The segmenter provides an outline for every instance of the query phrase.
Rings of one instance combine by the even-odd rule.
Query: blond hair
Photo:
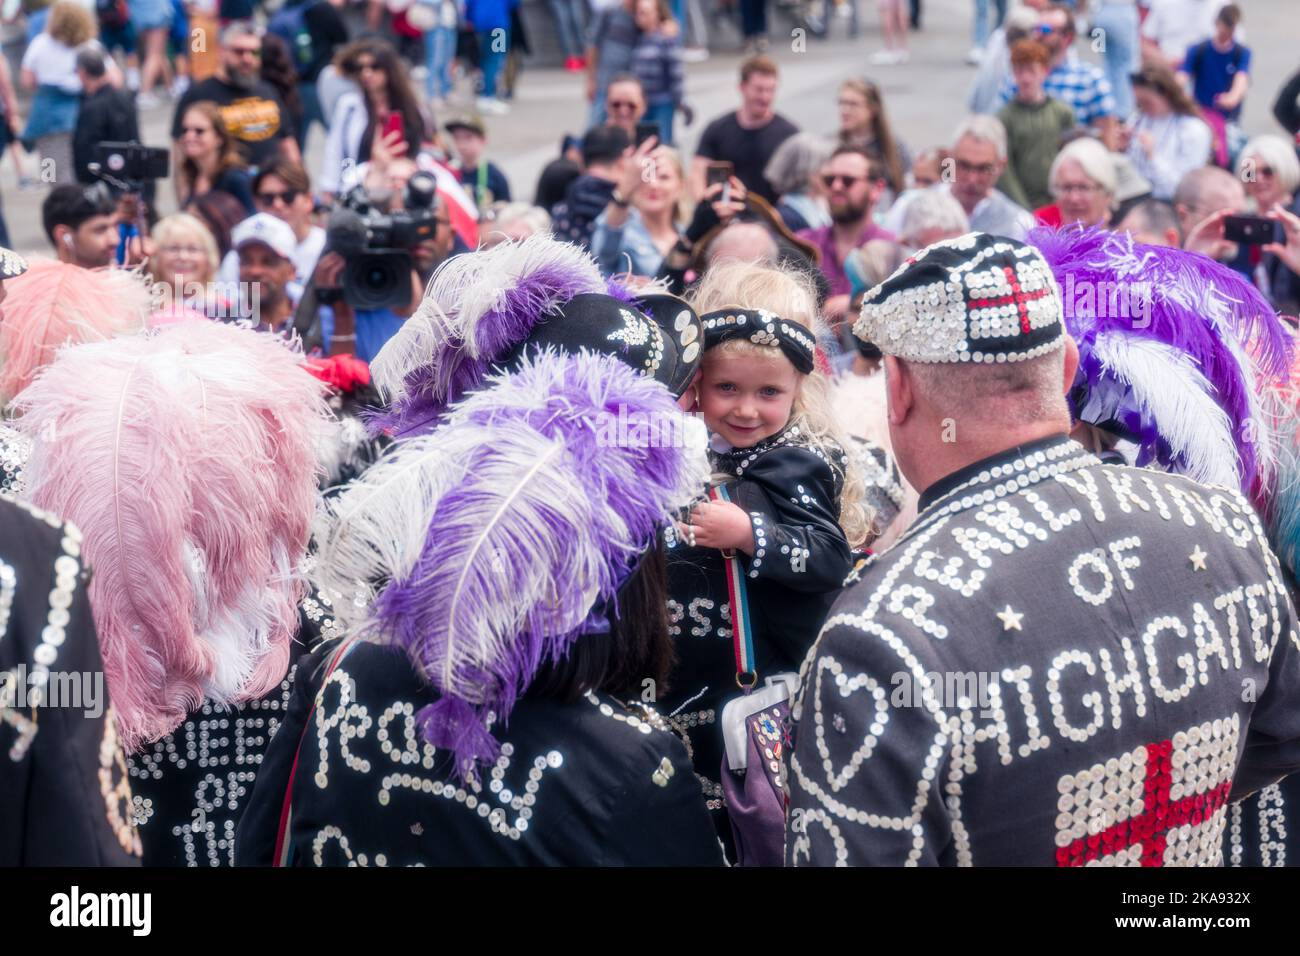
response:
[[[51,6],[47,27],[47,31],[52,38],[68,47],[75,48],[98,36],[98,25],[95,18],[86,7],[72,0],[58,0]]]
[[[195,239],[203,249],[206,271],[204,275],[189,277],[196,281],[207,282],[212,280],[220,266],[220,252],[212,233],[204,223],[194,216],[187,213],[174,213],[158,221],[152,230],[151,237],[156,246],[161,247],[176,241]],[[155,282],[171,283],[172,277],[158,274],[156,261],[150,260],[149,273]]]
[[[656,148],[654,154],[664,157],[674,169],[678,178],[680,192],[672,212],[673,222],[680,223],[688,220],[692,207],[687,204],[686,175],[686,169],[680,152],[672,146],[661,146]]]
[[[710,266],[691,295],[691,305],[701,314],[729,307],[764,309],[813,333],[816,327],[817,299],[812,279],[804,274],[772,266],[730,261]],[[874,513],[866,502],[866,485],[856,452],[849,437],[832,415],[828,380],[824,374],[817,370],[800,375],[789,424],[797,424],[812,446],[837,470],[841,454],[847,463],[843,469],[839,521],[851,548],[859,547],[875,535]],[[744,339],[731,339],[704,353],[786,358],[778,346],[760,345]]]

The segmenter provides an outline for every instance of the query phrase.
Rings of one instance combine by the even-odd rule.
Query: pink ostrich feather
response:
[[[63,345],[99,341],[148,328],[152,305],[149,284],[140,274],[119,269],[89,270],[52,260],[34,260],[25,274],[7,281],[4,320],[0,325],[0,406],[26,387],[41,368],[53,360],[56,351]]]
[[[125,746],[133,751],[175,729],[206,698],[224,706],[260,697],[278,684],[287,670],[303,585],[300,571],[316,501],[315,442],[328,425],[323,386],[279,339],[244,328],[191,320],[149,334],[68,347],[17,397],[18,426],[35,444],[25,475],[33,502],[72,521],[83,531],[85,556],[93,571],[89,592],[113,701]]]

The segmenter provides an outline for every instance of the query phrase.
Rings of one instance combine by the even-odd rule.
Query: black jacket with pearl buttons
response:
[[[494,729],[502,755],[470,781],[462,784],[451,772],[451,758],[422,739],[415,716],[438,695],[423,683],[400,650],[354,641],[330,671],[341,642],[331,641],[301,662],[283,725],[268,750],[236,838],[237,865],[272,865],[284,801],[295,759],[285,863],[302,866],[720,865],[722,854],[683,747],[654,711],[593,693],[569,703],[524,696],[512,710],[508,727]]]
[[[88,576],[80,559],[80,532],[49,514],[0,496],[0,866],[113,866],[140,865],[140,839],[131,821],[131,798],[123,752],[117,737],[87,592]]]
[[[715,473],[731,479],[723,482],[730,500],[749,514],[755,541],[753,556],[737,553],[747,590],[755,664],[760,682],[777,673],[795,671],[812,645],[850,567],[850,547],[838,522],[846,456],[836,445],[827,450],[810,444],[796,424],[748,448],[710,453]],[[721,834],[729,840],[729,825],[724,818],[719,780],[724,751],[719,720],[724,703],[739,695],[725,563],[719,550],[691,546],[676,535],[668,536],[669,607],[670,625],[679,659],[659,706],[688,746]]]
[[[1146,469],[1105,465],[1063,434],[1014,448],[964,468],[922,493],[917,520],[889,550],[853,572],[803,668],[789,764],[788,865],[1143,865],[1217,865],[1232,804],[1300,769],[1300,643],[1292,601],[1258,516],[1240,492]]]
[[[247,806],[265,753],[284,718],[297,668],[292,662],[280,684],[258,699],[227,708],[205,700],[177,729],[132,754],[128,761],[132,794],[132,812],[139,830],[145,866],[227,867],[234,864],[236,826]],[[330,597],[314,589],[299,605],[300,626],[291,657],[297,658],[339,634]]]

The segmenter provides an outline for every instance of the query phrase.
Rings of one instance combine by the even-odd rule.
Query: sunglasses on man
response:
[[[292,205],[300,194],[301,190],[289,189],[281,192],[267,191],[257,193],[255,198],[259,204],[269,207],[280,201],[287,207]]]

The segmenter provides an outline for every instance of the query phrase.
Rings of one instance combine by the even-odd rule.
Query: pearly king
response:
[[[1062,433],[1011,448],[960,469],[925,490],[916,522],[889,551],[854,571],[803,668],[790,773],[787,862],[797,865],[1210,865],[1219,863],[1228,804],[1300,768],[1300,646],[1290,599],[1260,520],[1241,492],[1148,470],[1103,464]],[[1022,362],[1065,345],[1056,283],[1039,253],[1018,243],[973,235],[925,249],[869,295],[855,333],[905,362]]]

